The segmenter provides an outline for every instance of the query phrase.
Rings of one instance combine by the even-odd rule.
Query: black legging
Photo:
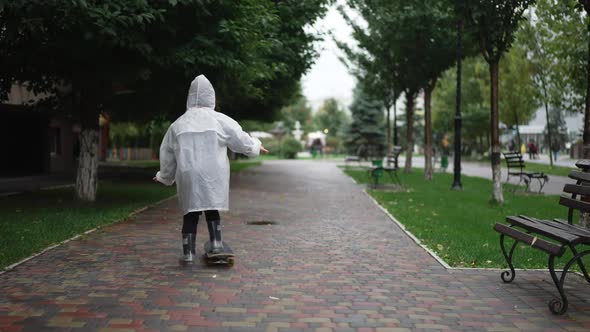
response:
[[[194,212],[190,212],[183,216],[183,224],[182,233],[196,233],[199,217],[202,213],[202,211],[196,211]],[[218,210],[208,210],[204,211],[206,220],[209,221],[220,220],[220,216]]]

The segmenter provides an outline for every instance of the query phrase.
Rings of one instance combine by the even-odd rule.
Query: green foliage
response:
[[[540,104],[539,99],[540,91],[536,88],[534,77],[535,69],[533,64],[527,57],[527,50],[518,44],[515,44],[505,56],[500,64],[500,82],[499,82],[501,94],[499,95],[500,119],[505,125],[512,126],[526,124],[529,122]]]
[[[71,103],[66,97],[75,96],[74,101],[86,103],[85,107],[73,106],[86,111],[89,119],[108,101],[113,112],[127,114],[140,108],[141,113],[161,114],[163,110],[173,116],[183,111],[188,84],[197,74],[205,73],[217,89],[219,109],[234,116],[267,119],[283,104],[290,101],[297,88],[300,77],[312,65],[315,54],[313,43],[319,38],[304,27],[312,23],[324,14],[329,0],[315,0],[276,2],[270,0],[216,1],[189,0],[167,1],[122,1],[115,0],[93,1],[49,1],[19,0],[4,4],[0,16],[0,47],[3,51],[0,55],[0,68],[4,74],[0,78],[0,100],[5,97],[12,83],[16,81],[26,82],[33,91],[55,93],[55,102]],[[57,89],[64,86],[72,89]]]
[[[554,151],[559,151],[564,149],[566,144],[569,140],[568,133],[568,129],[564,118],[564,112],[558,108],[554,107],[549,110],[549,117],[548,121],[544,130],[545,140],[547,142],[549,142],[549,128],[551,131],[551,146]]]
[[[301,143],[291,136],[287,136],[282,139],[280,148],[281,154],[282,157],[288,159],[295,159],[297,155],[297,153],[302,151],[302,147]]]
[[[295,102],[282,108],[280,112],[280,118],[283,122],[286,128],[294,129],[296,121],[300,123],[302,130],[307,131],[305,132],[313,131],[312,114],[311,107],[308,105],[307,100],[303,95],[299,95]]]
[[[357,84],[354,93],[354,98],[350,108],[351,116],[352,120],[344,137],[344,143],[350,154],[356,154],[360,146],[364,157],[375,156],[381,156],[385,148],[385,136],[383,110],[383,104],[379,101],[372,98],[364,91],[361,84]]]
[[[462,146],[464,154],[470,154],[474,152],[481,155],[488,150],[489,122],[489,78],[487,65],[481,57],[471,57],[463,61],[462,68],[463,72],[461,105],[462,109]],[[456,98],[456,69],[448,69],[439,80],[433,94],[433,126],[436,136],[447,134],[451,138],[455,137],[451,134],[454,129],[454,118]]]
[[[577,0],[556,1],[552,0],[538,0],[534,11],[536,19],[529,19],[529,23],[525,24],[519,36],[519,41],[526,45],[530,55],[530,60],[535,64],[536,72],[536,80],[540,90],[546,90],[546,94],[541,94],[541,100],[550,104],[571,112],[580,112],[584,110],[587,83],[586,72],[581,69],[586,67],[588,56],[588,47],[590,36],[587,29],[589,22],[588,15],[576,10]]]
[[[261,131],[266,132],[272,129],[274,125],[273,123],[269,122],[265,122],[253,120],[241,120],[240,124],[243,130],[247,132],[257,131]]]
[[[287,135],[282,137],[280,141],[276,138],[262,139],[262,142],[265,148],[269,151],[269,155],[279,157],[279,158],[296,159],[297,153],[302,151],[302,147],[301,143],[291,136]]]
[[[386,107],[390,107],[402,91],[417,91],[426,86],[435,82],[442,72],[453,65],[455,57],[455,17],[452,2],[444,1],[429,2],[419,1],[382,1],[348,0],[349,6],[357,11],[366,23],[367,29],[360,25],[346,13],[344,9],[339,10],[353,28],[353,36],[358,44],[355,49],[340,41],[338,44],[348,57],[347,63],[355,76],[367,86],[367,91],[383,102]]]
[[[341,136],[349,120],[346,114],[335,99],[332,98],[325,100],[323,104],[313,117],[313,125],[316,130],[323,131],[328,128],[328,135],[339,137]]]
[[[468,22],[475,31],[479,37],[480,46],[480,50],[485,60],[489,63],[498,63],[503,55],[511,46],[515,38],[515,33],[518,27],[519,22],[523,19],[523,12],[536,0],[473,0],[469,1],[464,1],[463,4]]]

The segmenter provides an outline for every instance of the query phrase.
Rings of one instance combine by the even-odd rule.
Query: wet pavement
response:
[[[265,161],[263,165],[232,175],[231,212],[222,214],[225,238],[237,256],[233,268],[210,267],[198,262],[191,266],[179,265],[181,216],[174,198],[136,215],[129,220],[109,226],[51,250],[0,276],[0,331],[341,331],[518,331],[586,331],[590,330],[590,286],[575,276],[568,277],[566,288],[570,301],[569,311],[563,316],[553,316],[546,305],[557,293],[548,274],[543,271],[519,271],[513,284],[503,284],[498,271],[472,270],[447,270],[406,235],[363,191],[364,187],[356,184],[339,170],[334,162],[308,161]],[[206,226],[200,223],[197,243],[203,243],[207,237]],[[275,221],[276,225],[250,226],[247,221]]]

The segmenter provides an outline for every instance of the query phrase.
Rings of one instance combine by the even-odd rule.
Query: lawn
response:
[[[490,267],[502,268],[506,266],[499,244],[499,235],[492,228],[496,222],[503,222],[506,216],[522,214],[540,218],[567,218],[567,210],[558,204],[558,196],[516,195],[505,190],[504,196],[505,202],[500,206],[489,204],[492,186],[491,180],[462,176],[463,191],[451,191],[452,174],[436,173],[433,182],[424,181],[422,170],[416,170],[411,174],[399,174],[407,192],[368,191],[372,196],[425,245],[434,251],[452,267]],[[547,268],[547,255],[521,244],[514,257],[515,268]],[[365,170],[344,170],[359,183],[365,183],[367,178]],[[566,262],[563,257],[560,262]]]
[[[130,215],[133,211],[172,196],[176,193],[176,186],[167,187],[153,183],[151,179],[158,165],[150,164],[131,169],[120,166],[120,172],[114,173],[109,170],[109,180],[100,180],[96,204],[84,203],[74,200],[73,188],[64,188],[19,194],[0,198],[0,269],[42,250],[50,245],[58,243],[90,229],[124,219]],[[245,168],[260,165],[261,161],[242,161],[230,163],[232,172],[240,171]]]

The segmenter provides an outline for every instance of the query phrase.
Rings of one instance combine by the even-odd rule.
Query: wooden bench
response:
[[[507,174],[506,183],[508,183],[510,176],[517,176],[519,179],[518,185],[524,182],[526,186],[526,192],[530,191],[530,184],[534,178],[535,179],[538,180],[540,187],[538,192],[541,193],[544,186],[549,180],[548,176],[541,172],[527,172],[524,170],[526,166],[521,154],[522,153],[516,152],[507,152],[503,153],[507,168]]]
[[[568,300],[564,290],[566,276],[573,264],[577,263],[587,282],[590,283],[590,277],[584,264],[582,258],[590,253],[590,248],[584,246],[590,245],[590,231],[573,224],[574,211],[590,212],[590,173],[575,171],[570,172],[569,177],[576,180],[576,184],[568,184],[564,186],[564,192],[558,203],[568,208],[568,220],[558,219],[544,220],[526,216],[508,216],[506,220],[508,224],[495,223],[494,229],[500,234],[500,244],[502,252],[508,264],[510,271],[503,271],[500,278],[506,283],[512,282],[516,276],[513,264],[513,255],[518,243],[523,243],[544,252],[549,255],[548,266],[550,275],[561,297],[555,298],[548,302],[549,309],[552,313],[561,315],[567,311],[568,305]],[[555,270],[555,257],[562,257],[569,248],[574,257],[566,262],[559,278]],[[508,251],[505,245],[505,236],[507,236],[515,240]],[[578,252],[578,247],[584,247],[582,252]]]
[[[402,146],[394,146],[391,154],[388,154],[385,158],[385,165],[381,165],[379,166],[375,165],[370,167],[368,171],[369,178],[370,182],[372,188],[376,188],[378,184],[379,178],[381,178],[384,173],[388,174],[391,180],[400,185],[402,184],[397,174],[399,168],[398,159],[402,151]]]

